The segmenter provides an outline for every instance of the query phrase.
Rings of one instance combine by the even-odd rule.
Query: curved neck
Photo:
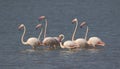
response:
[[[38,38],[40,41],[41,34],[42,36],[43,29],[41,27],[41,30],[39,34]]]
[[[63,42],[60,42],[60,46],[61,48],[65,48],[62,43]]]
[[[74,39],[77,29],[78,25],[78,21],[77,20],[76,24],[72,37],[72,41],[74,41]]]
[[[47,24],[47,19],[45,19],[45,24],[44,35],[44,39],[46,37],[46,33],[48,22]]]
[[[88,27],[88,25],[86,31],[85,36],[85,40],[87,40],[88,30],[89,32]]]
[[[27,45],[27,42],[24,41],[24,36],[26,32],[26,27],[24,25],[24,31],[22,36],[21,39],[22,44]]]

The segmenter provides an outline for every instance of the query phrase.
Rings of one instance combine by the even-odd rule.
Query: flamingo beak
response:
[[[37,19],[39,19],[39,21],[45,19],[45,16],[41,16]]]
[[[77,18],[75,18],[72,20],[72,24],[77,22],[78,21]]]
[[[105,43],[101,41],[100,41],[96,44],[100,46],[105,46]]]
[[[18,29],[19,31],[23,28],[19,26]]]
[[[42,43],[39,41],[38,46],[41,46]]]
[[[42,24],[38,24],[36,27],[36,29],[43,27],[42,26]]]
[[[85,21],[80,24],[80,28],[81,28],[86,25],[86,22]]]

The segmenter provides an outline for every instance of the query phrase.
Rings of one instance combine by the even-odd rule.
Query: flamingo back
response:
[[[75,43],[79,45],[79,47],[84,48],[87,46],[87,41],[85,39],[81,38],[78,39],[77,40],[76,38]]]
[[[65,41],[63,45],[66,47],[64,48],[75,48],[79,46],[73,41],[69,40],[67,41]]]
[[[43,40],[43,44],[46,46],[52,46],[56,44],[57,42],[58,44],[58,41],[52,37],[47,37]]]
[[[36,38],[34,37],[32,37],[28,39],[27,42],[29,45],[34,46],[38,46],[40,41]]]

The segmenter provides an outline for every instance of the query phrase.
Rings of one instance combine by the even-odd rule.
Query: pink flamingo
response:
[[[39,42],[38,38],[34,37],[30,37],[26,42],[22,39],[24,39],[24,36],[26,32],[26,28],[24,24],[22,24],[17,28],[20,29],[24,29],[23,34],[21,38],[21,40],[22,44],[27,45],[29,45],[33,47],[31,48],[35,50],[37,45],[38,47],[40,44],[40,40]]]
[[[79,38],[74,41],[79,45],[80,48],[86,48],[88,46],[87,42],[86,38],[87,39],[88,27],[87,25],[86,35],[85,33],[85,38]],[[82,28],[85,24],[86,26],[86,22],[82,22],[80,26]],[[75,21],[73,22],[77,22],[79,21]]]
[[[105,46],[105,43],[98,37],[90,37],[88,41],[87,42],[89,45],[90,46],[96,47],[97,45],[100,46]]]
[[[70,50],[78,47],[78,43],[77,45],[74,41],[73,42],[74,38],[77,28],[78,23],[77,22],[72,36],[72,40],[69,40],[65,41],[62,45],[62,42],[60,42],[61,49],[62,48],[66,48]],[[78,19],[76,18],[71,21],[73,22],[77,20]],[[64,37],[63,38],[64,40]]]
[[[39,34],[38,39],[40,42],[41,42],[39,46],[43,45],[42,44],[42,43],[40,39],[41,35],[42,35],[43,29],[40,27],[42,27],[42,24],[38,24],[36,27],[36,29],[41,28],[41,31]]]
[[[105,46],[105,43],[98,37],[90,37],[88,41],[87,42],[86,46],[91,46],[96,47],[96,45],[101,46]],[[87,35],[89,30],[88,29],[88,25],[87,27],[85,36],[85,40],[87,40]],[[82,27],[87,24],[84,22],[82,23],[81,23],[80,27]]]
[[[86,25],[87,26],[86,33],[85,34],[85,38],[84,39],[82,38],[77,39],[74,41],[82,47],[83,48],[87,48],[85,47],[91,46],[95,47],[97,45],[101,46],[105,46],[105,43],[98,37],[93,37],[89,38],[88,42],[87,39],[88,32],[89,30],[87,25],[86,24],[86,22],[82,22],[80,26],[82,29],[82,27]]]
[[[59,47],[59,42],[61,41],[63,36],[61,35],[60,35],[57,37],[46,37],[46,33],[48,22],[47,24],[47,20],[45,16],[41,16],[40,18],[39,16],[39,20],[45,20],[46,25],[45,23],[44,36],[44,40],[42,42],[44,46],[50,46],[52,49],[54,47],[55,49],[58,45]]]
[[[62,48],[66,48],[70,50],[71,50],[78,47],[78,46],[74,41],[68,40],[64,42],[65,43],[60,42],[60,47]],[[63,39],[64,39],[64,38],[63,37]]]

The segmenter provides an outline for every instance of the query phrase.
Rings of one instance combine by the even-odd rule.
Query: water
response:
[[[120,35],[119,37],[120,33],[119,31],[120,27],[120,15],[120,10],[119,6],[120,1],[118,0],[88,0],[36,0],[0,0],[0,40],[0,69],[120,69],[120,42]],[[47,36],[57,36],[61,33],[62,33],[66,36],[64,41],[70,39],[71,39],[72,29],[73,31],[74,26],[71,22],[72,19],[76,17],[78,18],[79,22],[86,21],[90,29],[90,31],[88,37],[94,36],[98,36],[99,37],[106,43],[106,47],[98,47],[95,49],[87,49],[83,50],[79,49],[73,51],[69,51],[66,49],[46,50],[48,49],[39,47],[37,51],[31,50],[31,46],[25,46],[21,44],[20,40],[21,34],[22,36],[22,31],[18,31],[18,27],[21,23],[25,24],[28,32],[26,33],[25,40],[30,37],[33,36],[37,37],[40,31],[36,31],[34,27],[39,23],[38,21],[38,17],[42,15],[44,15],[47,17],[49,26],[48,27]],[[85,29],[81,30],[82,29],[79,29],[76,34],[75,38],[82,37],[83,37]]]

